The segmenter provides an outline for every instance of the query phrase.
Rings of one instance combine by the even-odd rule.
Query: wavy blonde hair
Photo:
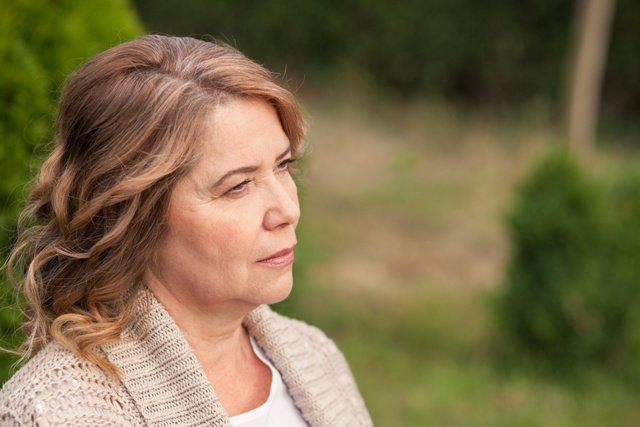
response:
[[[255,98],[264,100],[274,106],[294,153],[299,151],[305,127],[293,95],[278,84],[267,70],[227,45],[186,38],[149,35],[114,47],[98,55],[82,66],[67,79],[60,98],[53,150],[43,163],[19,223],[19,237],[7,264],[10,277],[27,299],[27,307],[23,321],[26,339],[19,351],[24,357],[32,356],[52,340],[99,366],[110,375],[118,379],[118,369],[99,355],[98,346],[118,340],[122,331],[135,315],[135,302],[128,298],[144,285],[143,276],[158,241],[165,231],[167,207],[174,185],[197,161],[205,117],[226,98]]]

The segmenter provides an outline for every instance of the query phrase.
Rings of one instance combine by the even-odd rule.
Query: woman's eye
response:
[[[292,165],[297,159],[291,158],[284,160],[277,165],[277,170],[280,171],[286,171],[290,170]]]
[[[232,195],[239,194],[246,190],[247,186],[251,181],[250,179],[247,179],[242,182],[229,189],[225,194],[226,195]]]

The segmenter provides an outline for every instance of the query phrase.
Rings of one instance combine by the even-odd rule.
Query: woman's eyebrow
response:
[[[281,160],[288,155],[291,151],[291,146],[289,145],[286,150],[283,151],[280,155],[276,157],[275,162],[277,162]]]
[[[212,187],[214,188],[219,186],[224,183],[225,180],[232,176],[237,174],[241,174],[254,172],[259,169],[258,168],[257,166],[246,166],[238,168],[237,168],[230,171],[226,173],[214,183]]]
[[[215,182],[212,187],[214,188],[220,186],[225,180],[234,175],[254,172],[260,168],[257,166],[244,166],[229,171],[226,173]],[[281,160],[288,155],[291,151],[291,146],[288,146],[287,149],[280,154],[276,157],[275,162],[277,162]]]

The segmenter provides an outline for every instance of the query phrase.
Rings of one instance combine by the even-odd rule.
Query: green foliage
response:
[[[278,70],[287,69],[316,79],[347,66],[365,72],[378,88],[387,88],[404,95],[421,95],[453,97],[468,103],[516,103],[544,97],[560,103],[564,100],[562,87],[570,46],[571,33],[577,2],[569,0],[492,0],[481,2],[470,0],[347,0],[265,0],[257,2],[247,0],[225,1],[190,0],[185,4],[169,0],[133,0],[140,14],[153,31],[190,35],[209,34],[237,45],[244,52]],[[640,78],[637,45],[640,38],[640,27],[636,24],[640,15],[640,3],[632,0],[620,0],[614,25],[604,92],[605,106],[637,113],[640,109]]]
[[[615,18],[612,31],[603,91],[604,107],[628,118],[640,111],[640,57],[637,53],[640,40],[640,28],[637,24],[640,20],[640,2],[633,0],[618,0]]]
[[[637,260],[640,253],[640,164],[637,164],[623,174],[622,178],[614,185],[610,199],[611,212],[613,216],[610,226],[609,241],[609,251],[606,255],[607,267],[602,285],[606,289],[602,296],[602,310],[616,329],[611,331],[609,364],[615,369],[624,371],[634,379],[640,379],[640,312],[637,308],[640,303],[640,265]]]
[[[515,98],[530,91],[553,91],[561,74],[568,35],[567,22],[570,18],[573,4],[569,1],[528,1],[515,3],[504,0],[494,0],[488,3],[463,0],[407,0],[399,3],[391,0],[318,1],[310,0],[284,0],[217,2],[190,0],[188,9],[170,0],[134,0],[139,12],[153,30],[181,34],[210,34],[237,44],[242,51],[278,67],[287,64],[295,71],[322,72],[334,70],[347,64],[370,72],[373,81],[404,94],[433,93],[459,96],[474,100],[487,96]]]
[[[3,347],[10,349],[16,349],[22,341],[23,337],[20,328],[20,311],[16,308],[14,300],[7,286],[0,282],[0,311],[0,341]],[[10,353],[0,352],[0,384],[2,384],[11,376],[13,369],[16,365],[18,358]]]
[[[141,26],[126,0],[105,0],[99,4],[77,0],[66,0],[54,2],[39,0],[21,0],[17,1],[3,1],[0,17],[0,109],[3,113],[0,117],[0,261],[4,259],[14,235],[17,214],[23,205],[26,194],[27,183],[47,146],[46,142],[51,139],[53,116],[58,92],[66,75],[94,54],[110,46],[134,37],[141,33]],[[0,332],[3,344],[12,347],[20,340],[15,332],[19,321],[8,286],[0,279]],[[7,378],[12,358],[3,353],[0,357],[0,384]]]
[[[640,250],[640,175],[635,173],[624,179],[610,191],[586,175],[568,153],[560,152],[549,156],[538,166],[521,190],[515,210],[509,219],[509,229],[513,251],[507,277],[507,286],[499,305],[499,326],[507,339],[515,356],[525,358],[555,372],[564,372],[587,366],[599,366],[621,374],[638,375],[637,363],[640,359],[637,306],[640,301],[640,270],[636,260]]]
[[[600,273],[598,251],[602,244],[604,228],[602,195],[566,152],[552,155],[541,163],[521,190],[519,200],[509,222],[513,253],[508,275],[506,293],[502,302],[502,327],[516,345],[538,357],[548,359],[563,369],[577,358],[589,357],[599,348],[601,336],[601,320],[593,310]]]
[[[17,212],[25,195],[24,185],[30,176],[30,167],[36,166],[45,142],[52,136],[52,118],[58,91],[66,75],[81,63],[97,52],[119,42],[135,37],[141,30],[136,17],[132,12],[126,0],[112,0],[100,2],[99,12],[94,3],[77,0],[69,0],[52,3],[40,0],[4,2],[0,19],[0,61],[3,65],[0,71],[0,108],[3,112],[0,122],[0,214],[0,248],[5,249],[10,240]]]

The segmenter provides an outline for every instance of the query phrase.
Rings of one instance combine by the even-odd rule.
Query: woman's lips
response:
[[[291,247],[277,252],[264,259],[258,261],[259,264],[277,267],[281,267],[291,265],[294,260],[294,254],[293,247]]]

